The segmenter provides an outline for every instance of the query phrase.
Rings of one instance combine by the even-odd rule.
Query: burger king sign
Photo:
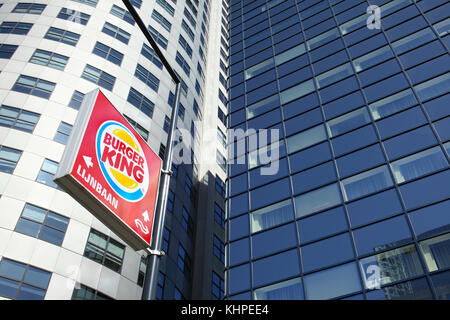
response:
[[[108,100],[101,91],[97,89],[85,96],[76,121],[55,177],[55,182],[59,185],[109,228],[136,250],[142,249],[150,246],[154,214],[157,201],[162,161],[150,148],[122,115]]]

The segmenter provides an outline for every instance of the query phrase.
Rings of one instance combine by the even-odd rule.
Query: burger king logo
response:
[[[121,123],[114,121],[106,121],[100,127],[96,136],[96,153],[100,168],[106,180],[111,188],[121,197],[126,200],[133,202],[138,201],[143,198],[147,191],[149,186],[149,173],[146,158],[142,148],[138,141],[132,132]]]

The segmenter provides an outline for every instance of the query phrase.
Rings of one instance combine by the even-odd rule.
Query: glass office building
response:
[[[0,299],[141,299],[145,274],[147,252],[143,250],[136,252],[54,183],[53,178],[85,93],[99,88],[136,129],[155,152],[164,157],[176,86],[121,0],[7,1],[0,1]],[[193,161],[173,166],[162,249],[166,254],[161,260],[156,299],[221,299],[224,294],[224,224],[215,220],[215,212],[224,212],[224,193],[225,171],[215,162],[206,166],[199,160],[205,151],[203,130],[212,129],[216,133],[210,147],[226,155],[224,146],[216,132],[227,130],[218,116],[221,100],[217,92],[221,86],[219,59],[221,39],[216,37],[222,30],[222,3],[204,0],[131,0],[134,6],[165,56],[181,79],[182,86],[177,126],[185,130],[192,139],[194,147],[185,151]]]
[[[229,128],[247,130],[247,137],[234,139],[228,169],[226,299],[450,299],[450,56],[450,2],[445,0],[258,0],[252,1],[230,0],[229,15],[230,49],[229,85]],[[279,141],[268,146],[261,141],[255,150],[250,129],[277,129]],[[263,175],[260,168],[270,166],[260,156],[268,150],[279,152],[277,174]],[[236,151],[239,144],[246,142],[246,149],[242,152]]]

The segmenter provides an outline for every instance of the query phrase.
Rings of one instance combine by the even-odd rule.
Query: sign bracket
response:
[[[147,248],[147,252],[151,255],[153,255],[161,257],[165,256],[165,252],[161,250],[162,251],[158,250],[153,250],[149,248]]]

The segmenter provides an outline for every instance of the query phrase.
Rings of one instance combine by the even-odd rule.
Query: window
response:
[[[165,145],[161,143],[160,146],[159,152],[158,154],[160,158],[164,159],[165,152],[166,150]]]
[[[36,78],[24,75],[20,75],[13,87],[12,90],[36,96],[47,99],[49,99],[55,87],[55,83]]]
[[[225,183],[221,180],[219,176],[216,176],[215,181],[215,188],[218,193],[224,198],[226,197],[226,188]]]
[[[143,257],[141,257],[140,262],[138,276],[137,284],[141,287],[143,287],[146,274],[147,264],[147,258]]]
[[[170,118],[166,116],[165,117],[163,128],[163,130],[167,133],[169,132],[170,124]]]
[[[142,81],[153,90],[158,93],[159,83],[159,79],[156,77],[149,71],[139,64],[138,63],[135,72],[135,76]]]
[[[420,99],[423,101],[436,97],[440,95],[448,92],[448,88],[450,85],[450,72],[415,86],[414,87]]]
[[[196,21],[195,19],[190,13],[187,9],[188,8],[185,8],[183,13],[186,18],[190,23],[193,27],[194,28],[196,28]]]
[[[274,58],[275,60],[275,64],[278,66],[303,54],[306,52],[305,44],[303,43],[301,44],[296,46],[288,50],[276,55]]]
[[[213,237],[213,252],[216,257],[223,263],[225,263],[225,247],[223,242],[215,235]]]
[[[36,181],[47,185],[54,188],[60,189],[60,188],[53,180],[56,173],[58,167],[58,163],[54,161],[46,159],[45,159],[42,166],[37,178]]]
[[[112,5],[114,6],[112,7],[110,13],[116,16],[132,25],[136,24],[135,23],[134,19],[130,13],[124,9],[121,8],[116,5]]]
[[[152,36],[155,41],[161,46],[165,49],[167,49],[168,41],[164,36],[159,33],[156,29],[149,25],[148,28],[148,29]]]
[[[224,281],[217,273],[213,271],[212,274],[212,288],[211,288],[213,296],[215,296],[217,299],[222,300],[224,297],[225,288]]]
[[[303,96],[304,96],[314,91],[315,89],[313,80],[308,80],[293,87],[283,91],[280,93],[281,103],[285,104]]]
[[[324,125],[320,125],[307,130],[306,130],[288,138],[287,139],[287,145],[288,153],[292,153],[306,148],[310,146],[323,141],[327,139]]]
[[[311,50],[331,41],[339,37],[339,32],[337,28],[333,28],[333,29],[327,32],[321,34],[307,41],[307,45],[309,50]]]
[[[88,5],[89,6],[96,7],[96,6],[98,2],[98,0],[71,0],[73,1]]]
[[[226,126],[227,126],[227,117],[223,111],[222,111],[220,107],[218,109],[218,117],[221,122]]]
[[[318,189],[296,197],[295,200],[297,213],[296,214],[297,217],[302,217],[312,213],[326,209],[341,203],[341,197],[338,185],[337,184],[334,184]]]
[[[441,169],[448,167],[448,163],[446,158],[439,147],[436,147],[407,157],[396,161],[391,164],[393,171],[395,179],[399,184],[416,178]]]
[[[250,216],[251,230],[252,233],[258,232],[281,224],[294,219],[294,212],[291,200],[286,200],[281,202],[273,204],[261,209],[251,212]]]
[[[383,99],[373,103],[369,106],[371,112],[375,120],[386,117],[392,114],[405,109],[417,103],[417,101],[415,98],[411,89],[406,90],[402,91],[391,96],[384,98]]]
[[[64,70],[69,58],[65,56],[51,52],[43,50],[37,49],[34,53],[30,60],[30,63],[33,63],[45,66],[51,67],[58,70]]]
[[[158,277],[157,287],[156,298],[157,300],[161,300],[163,299],[165,283],[165,276],[163,273],[159,272]]]
[[[26,204],[16,226],[15,231],[49,242],[58,246],[61,246],[69,221],[69,219],[63,216],[47,210],[28,204]]]
[[[373,66],[382,62],[394,56],[392,52],[389,47],[390,46],[385,46],[381,48],[371,52],[356,59],[352,61],[355,67],[356,72],[359,72],[368,69]]]
[[[33,24],[28,23],[14,22],[3,22],[0,26],[0,34],[3,33],[12,34],[27,35]]]
[[[191,40],[192,41],[194,41],[195,37],[193,32],[189,26],[187,24],[183,18],[182,23],[182,25],[181,23],[182,28],[187,34]]]
[[[255,65],[249,68],[245,69],[244,74],[245,80],[248,80],[270,69],[274,67],[274,62],[273,58],[270,58]]]
[[[105,24],[102,30],[102,32],[103,32],[120,41],[126,44],[129,42],[131,35],[127,32],[120,28],[107,22],[105,22]]]
[[[373,193],[393,185],[393,182],[391,177],[387,166],[382,166],[346,179],[341,182],[343,190],[344,196],[345,201],[347,201],[355,199],[371,193]]]
[[[308,275],[304,277],[304,283],[306,290],[306,298],[312,300],[316,300],[329,299],[347,294],[350,294],[361,290],[360,278],[358,269],[355,263],[350,263]]]
[[[74,288],[74,289],[71,300],[113,300],[113,299],[106,295],[85,285],[81,284],[77,284],[79,287]]]
[[[140,110],[145,114],[151,118],[153,114],[154,106],[154,105],[149,99],[133,88],[131,86],[127,100],[129,102]]]
[[[168,213],[173,213],[174,204],[175,194],[169,189],[168,199],[167,202],[167,206],[166,208]]]
[[[321,74],[315,77],[315,78],[317,82],[318,88],[322,88],[328,85],[338,81],[348,76],[353,74],[353,71],[351,66],[350,63],[347,63],[343,65]]]
[[[193,225],[193,221],[190,215],[187,210],[183,207],[182,210],[181,225],[183,228],[188,234],[188,235],[192,237],[193,235],[194,226]]]
[[[225,228],[225,213],[220,206],[216,203],[215,202],[214,213],[214,218],[216,222],[217,223],[223,228]]]
[[[75,47],[80,37],[80,35],[69,31],[52,27],[50,27],[44,38],[55,41],[67,44]]]
[[[217,136],[219,141],[224,148],[228,147],[227,146],[227,138],[225,134],[219,129],[221,128],[217,128]]]
[[[216,161],[220,168],[225,172],[227,172],[227,167],[226,158],[222,155],[220,151],[216,150]]]
[[[75,90],[69,103],[69,107],[73,108],[74,109],[79,110],[80,107],[84,97],[84,94],[76,90]]]
[[[139,124],[135,121],[124,114],[123,115],[126,119],[135,129],[144,140],[147,141],[149,136],[149,131],[145,129]]]
[[[295,278],[297,279],[293,279],[254,290],[254,300],[304,300],[302,282],[300,278]]]
[[[98,231],[94,229],[91,229],[88,239],[86,247],[84,252],[84,256],[105,266],[119,273],[120,273],[122,266],[124,255],[125,250],[125,246],[121,244],[115,240]]]
[[[178,115],[180,119],[184,121],[185,115],[185,109],[184,107],[180,102],[178,110]]]
[[[334,119],[327,122],[327,126],[330,138],[344,133],[354,129],[370,122],[371,121],[370,116],[366,108],[364,107],[362,108],[344,115],[340,117]]]
[[[12,174],[22,153],[22,151],[21,151],[3,146],[0,145],[0,172],[9,173],[7,174]]]
[[[188,63],[178,51],[177,50],[176,57],[176,61],[186,74],[188,77],[190,74],[190,67]]]
[[[58,18],[70,21],[84,25],[87,25],[88,21],[89,21],[90,15],[74,10],[65,8],[62,8],[59,13],[57,17]]]
[[[175,9],[168,3],[164,0],[156,0],[157,3],[162,7],[172,16],[174,16]]]
[[[438,270],[442,270],[450,267],[450,252],[449,248],[450,242],[450,234],[446,234],[433,238],[420,242],[420,249],[425,259],[428,271],[431,272]]]
[[[171,23],[161,15],[158,11],[154,10],[153,10],[152,14],[152,18],[156,21],[164,28],[168,31],[170,32],[171,30]]]
[[[51,276],[51,273],[41,269],[5,258],[3,258],[0,263],[0,296],[11,299],[18,300],[43,300],[45,296]]]
[[[41,14],[46,7],[46,5],[44,4],[30,3],[18,3],[14,9],[13,9],[12,13],[18,13],[37,14]]]
[[[190,274],[191,268],[191,263],[190,258],[184,248],[179,243],[179,247],[177,259],[177,265],[180,270],[187,276]]]
[[[418,254],[414,245],[410,245],[402,248],[392,250],[360,260],[360,266],[364,281],[364,284],[367,289],[373,289],[392,282],[404,280],[411,277],[423,274],[423,269]]]
[[[68,124],[64,122],[61,122],[54,138],[54,141],[58,142],[62,144],[66,145],[70,135],[72,129],[72,125]]]
[[[178,41],[182,48],[183,48],[190,58],[192,58],[192,49],[182,35],[179,35],[179,41]]]
[[[184,298],[182,294],[179,289],[175,287],[174,289],[173,300],[184,300]]]
[[[165,227],[164,228],[163,236],[162,251],[165,251],[163,252],[168,253],[169,251],[170,236],[171,234],[170,230]]]
[[[39,114],[24,110],[8,106],[2,105],[0,107],[0,126],[7,127],[31,133],[33,132],[36,125],[39,120],[40,116]]]
[[[96,44],[93,50],[93,53],[119,66],[120,66],[123,58],[123,54],[99,42],[96,42]]]
[[[398,55],[410,50],[436,38],[436,37],[430,28],[427,28],[407,36],[403,38],[392,43],[392,46]]]
[[[0,45],[0,58],[5,59],[10,59],[15,52],[18,47],[17,45],[1,44]]]
[[[189,176],[186,174],[185,178],[185,182],[184,189],[187,195],[190,197],[192,188],[192,182]]]
[[[87,64],[81,76],[82,78],[94,83],[108,90],[112,91],[116,78],[113,76],[103,71],[88,64]]]
[[[150,47],[144,43],[141,52],[141,54],[148,59],[155,65],[160,69],[162,69],[162,63],[154,50]]]

